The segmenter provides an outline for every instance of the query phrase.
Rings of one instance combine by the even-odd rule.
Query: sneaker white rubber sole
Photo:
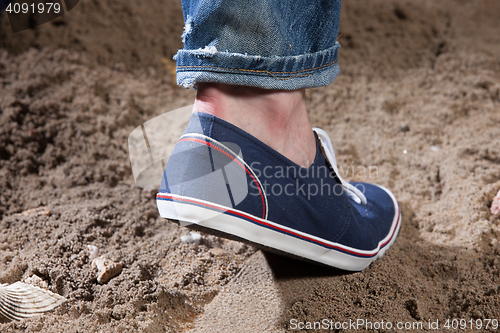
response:
[[[401,224],[401,212],[398,204],[393,194],[386,188],[379,186],[390,195],[397,210],[392,223],[390,231],[384,239],[380,241],[377,248],[367,251],[353,248],[285,227],[276,223],[253,216],[244,212],[199,199],[160,192],[157,196],[157,204],[160,216],[167,219],[178,220],[184,227],[193,224],[203,228],[205,232],[217,234],[217,232],[226,234],[282,252],[345,270],[352,271],[361,271],[370,265],[373,261],[382,257],[387,249],[392,246],[399,232]]]

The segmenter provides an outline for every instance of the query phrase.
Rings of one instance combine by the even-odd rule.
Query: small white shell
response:
[[[15,283],[10,285],[6,284],[0,284],[0,315],[11,320],[19,320],[42,314],[53,309],[67,300],[64,297],[44,289],[20,282]]]
[[[87,245],[87,247],[90,253],[89,254],[89,259],[92,260],[93,260],[98,257],[99,253],[99,250],[96,246],[92,245]]]
[[[490,209],[492,215],[498,218],[500,218],[500,189],[494,198]]]
[[[201,241],[201,234],[194,232],[190,232],[190,235],[181,236],[180,238],[182,242],[191,243],[195,243],[193,244],[199,245]]]
[[[120,274],[122,270],[122,264],[113,261],[102,256],[97,258],[92,261],[92,267],[97,267],[98,271],[97,279],[98,283],[103,284],[107,283],[111,279],[116,276]]]
[[[32,275],[32,276],[25,279],[24,280],[23,282],[32,286],[35,286],[43,289],[47,289],[48,288],[48,284],[47,281],[45,281],[38,276],[36,275]]]
[[[20,213],[19,213],[15,215],[30,216],[38,216],[42,215],[46,216],[50,216],[51,214],[47,207],[42,206],[37,208],[29,209]]]

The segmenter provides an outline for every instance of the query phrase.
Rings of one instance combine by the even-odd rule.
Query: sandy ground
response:
[[[349,179],[376,182],[390,188],[402,204],[403,224],[399,238],[387,254],[363,272],[350,274],[258,251],[245,245],[204,234],[200,245],[182,243],[179,237],[190,232],[158,217],[153,192],[136,187],[128,157],[127,137],[134,128],[157,115],[192,103],[194,92],[175,87],[171,57],[182,44],[180,38],[183,26],[180,4],[175,1],[83,0],[67,15],[31,30],[13,34],[4,15],[0,30],[0,284],[36,277],[39,284],[66,297],[68,302],[47,315],[28,320],[0,324],[0,332],[273,332],[294,331],[295,323],[326,320],[341,323],[358,320],[392,323],[394,329],[339,329],[335,331],[396,331],[396,323],[421,323],[423,328],[413,331],[454,331],[443,327],[447,319],[466,319],[467,327],[460,332],[479,331],[476,320],[500,319],[500,223],[487,210],[500,186],[500,2],[493,0],[444,0],[440,1],[344,0],[342,9],[340,66],[343,72],[331,86],[307,91],[311,121],[331,134],[342,175]],[[106,284],[98,285],[87,245],[97,246],[104,255],[123,264],[123,272]],[[439,330],[433,330],[428,323],[438,321]]]

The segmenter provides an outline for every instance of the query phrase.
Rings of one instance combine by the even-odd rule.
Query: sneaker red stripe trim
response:
[[[252,223],[264,226],[270,229],[302,239],[322,246],[328,248],[360,257],[370,258],[375,256],[392,240],[400,222],[400,209],[398,204],[397,220],[389,238],[382,244],[376,252],[372,253],[364,253],[345,248],[340,245],[335,245],[320,241],[320,240],[277,226],[274,224],[258,219],[248,214],[230,209],[222,209],[214,205],[191,198],[179,197],[158,193],[157,198],[161,200],[175,201],[188,203],[214,210],[222,213],[240,217]]]

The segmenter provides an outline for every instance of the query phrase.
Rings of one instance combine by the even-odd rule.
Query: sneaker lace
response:
[[[317,135],[320,141],[322,147],[326,155],[326,158],[334,170],[343,187],[347,195],[354,201],[359,204],[366,205],[367,201],[365,196],[360,190],[343,179],[340,175],[338,171],[335,155],[332,143],[328,135],[324,130],[317,128],[313,128]]]

